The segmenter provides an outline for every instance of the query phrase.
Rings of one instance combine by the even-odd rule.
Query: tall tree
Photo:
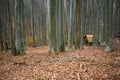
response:
[[[56,0],[56,29],[57,41],[57,49],[59,45],[59,0]]]
[[[3,37],[2,39],[2,34],[0,34],[0,48],[2,52],[3,50],[3,39],[2,41]],[[2,26],[3,28],[1,17],[0,18],[0,33],[2,33]]]
[[[81,23],[80,26],[81,24],[80,29],[80,49],[83,49],[84,42],[83,37],[85,35],[84,31],[85,33],[85,5],[86,7],[85,3],[86,5],[86,0],[81,0],[80,4],[81,6],[81,17],[80,15],[81,19]]]
[[[5,27],[2,28],[3,34],[2,33],[3,39],[4,49],[7,53],[7,44],[6,46],[7,38],[7,34],[6,21],[6,1],[4,0],[4,9],[3,7],[4,12],[3,25]]]
[[[55,11],[56,9],[55,8],[56,4],[55,6],[56,1],[54,0],[47,0],[47,22],[48,36],[48,42],[49,52],[52,53],[56,53],[57,50],[56,45],[57,47],[56,40],[56,27],[55,22],[56,24],[55,19]]]
[[[100,6],[96,4],[98,3],[94,0],[92,0],[92,24],[93,32],[92,30],[93,34],[92,32],[93,36],[93,47],[96,48],[98,44],[97,37],[98,36],[97,33],[97,27],[98,29],[97,22],[98,18],[97,13],[98,8],[96,7]]]
[[[70,1],[64,0],[64,6],[65,10],[64,8],[66,20],[67,24],[68,34],[68,51],[72,51],[73,49],[73,31],[74,27],[73,29],[74,24],[73,26],[74,19],[75,7],[75,1],[73,0],[68,0]]]
[[[59,20],[57,22],[59,23],[55,26],[59,26],[57,27],[58,29],[58,33],[57,31],[58,35],[57,34],[58,37],[57,42],[58,40],[58,46],[57,44],[58,48],[58,51],[63,52],[65,48],[64,49],[64,45],[63,32],[63,4],[62,6],[63,2],[62,0],[57,0],[57,2],[58,6],[56,10],[58,10],[57,14],[57,18],[55,18]]]
[[[109,0],[106,0],[104,4],[105,10],[105,15],[104,13],[105,19],[104,21],[105,23],[106,36],[106,41],[105,39],[106,45],[106,52],[110,52],[111,51],[110,44],[110,32],[109,19],[110,18],[109,13]]]
[[[102,26],[102,32],[101,36],[102,34],[102,39],[101,43],[102,43],[104,47],[106,43],[105,42],[106,36],[106,32],[105,28],[106,30],[105,26],[106,28],[105,23],[106,23],[105,20],[105,15],[106,11],[105,7],[106,3],[104,0],[102,0],[103,5],[102,3],[103,12],[102,10],[103,14],[102,12],[102,20],[103,18],[102,23],[103,21]]]
[[[81,5],[80,4],[80,0],[76,0],[76,8],[75,17],[75,21],[74,34],[75,45],[75,49],[79,49],[80,47],[79,43],[80,45],[80,9]]]
[[[70,6],[69,10],[70,8],[69,13],[70,13],[69,16],[69,21],[70,19],[68,26],[68,50],[71,51],[72,49],[73,44],[73,40],[72,31],[73,33],[72,28],[73,30],[72,22],[72,18],[73,10],[72,12],[73,4],[72,0],[70,0]]]
[[[40,42],[41,41],[40,38],[41,40],[40,33],[41,28],[39,27],[42,26],[38,24],[40,23],[41,25],[41,16],[37,16],[37,46],[39,46],[41,45]]]
[[[34,15],[34,7],[35,1],[33,0],[31,0],[31,6],[32,4],[31,11],[31,18],[32,22],[31,20],[32,24],[31,27],[32,25],[32,33],[33,43],[33,47],[35,47],[35,28]]]
[[[14,6],[14,13],[15,11],[14,15],[15,19],[14,18],[15,22],[14,24],[16,25],[14,25],[15,29],[15,33],[16,43],[16,51],[14,55],[17,55],[24,54],[24,50],[23,45],[21,38],[21,33],[22,35],[21,30],[21,12],[20,14],[21,10],[21,7],[23,3],[23,1],[21,0],[13,0],[15,1]]]
[[[42,32],[43,30],[42,35],[42,44],[44,45],[48,45],[46,44],[47,42],[46,38],[47,32],[46,21],[45,17],[46,19],[46,11],[45,10],[46,6],[45,8],[46,2],[47,1],[43,0],[42,7]]]
[[[6,1],[7,14],[8,27],[8,32],[9,36],[8,34],[10,42],[11,54],[14,55],[15,55],[15,46],[13,38],[13,31],[12,26],[13,28],[11,18],[10,6],[10,4],[9,0]]]

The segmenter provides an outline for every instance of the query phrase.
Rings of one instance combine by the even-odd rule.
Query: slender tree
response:
[[[70,0],[70,4],[69,13],[69,17],[68,15],[69,19],[69,24],[67,24],[68,26],[68,51],[70,51],[74,48],[72,47],[73,45],[73,30],[72,32],[73,28],[72,21],[73,16],[72,18],[73,12],[73,0]]]
[[[40,38],[41,40],[40,35],[40,28],[41,30],[40,26],[42,26],[38,24],[41,23],[41,16],[37,16],[37,46],[39,47],[41,45],[40,42],[41,41]]]
[[[32,22],[31,20],[32,24],[31,27],[32,25],[32,33],[33,43],[33,47],[35,47],[35,26],[34,22],[35,24],[34,19],[34,7],[35,1],[33,0],[31,0],[31,6],[32,4],[31,11],[31,18]]]
[[[105,1],[103,0],[103,6],[102,4],[103,9],[102,18],[103,18],[102,23],[103,21],[102,26],[102,41],[101,42],[104,47],[106,45],[105,41],[106,37],[106,32],[105,28],[106,30],[105,26],[105,22],[106,24],[105,19],[105,11],[106,13],[105,8]]]
[[[83,37],[85,34],[84,35],[85,25],[85,8],[86,0],[81,0],[80,4],[81,6],[81,17],[80,15],[81,19],[81,23],[80,26],[81,24],[80,31],[80,49],[83,49],[84,42]]]
[[[4,12],[4,16],[3,21],[4,19],[3,24],[4,27],[2,28],[3,34],[2,33],[3,38],[3,41],[4,49],[7,53],[7,42],[6,44],[7,40],[7,35],[6,22],[6,1],[4,0],[4,10],[3,8]]]
[[[3,39],[2,41],[3,37],[2,39],[2,34],[0,34],[0,48],[2,52],[3,50]],[[0,29],[0,33],[2,33],[2,29],[3,25],[2,26],[1,16],[0,18],[0,27],[1,25]]]
[[[97,35],[98,37],[97,32],[97,26],[98,28],[97,23],[97,18],[99,17],[95,16],[98,14],[96,12],[98,11],[96,10],[98,6],[99,5],[95,5],[97,4],[95,0],[92,0],[92,24],[93,32],[92,30],[93,34],[92,32],[93,36],[93,47],[95,47],[96,48],[98,44],[96,43],[98,43],[97,40]]]
[[[109,20],[110,16],[109,18],[109,0],[106,0],[104,4],[105,4],[104,8],[105,6],[105,15],[104,13],[105,17],[105,21],[104,19],[105,22],[105,26],[106,34],[106,52],[110,52],[111,51],[110,44],[110,33]]]
[[[79,49],[80,47],[79,43],[80,45],[80,8],[81,4],[80,6],[80,0],[76,0],[76,10],[75,17],[75,21],[74,34],[75,45],[75,49]]]
[[[56,29],[57,41],[57,49],[59,45],[59,0],[56,0]]]

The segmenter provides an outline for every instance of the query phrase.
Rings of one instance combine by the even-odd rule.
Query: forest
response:
[[[120,0],[0,0],[0,80],[120,80]]]

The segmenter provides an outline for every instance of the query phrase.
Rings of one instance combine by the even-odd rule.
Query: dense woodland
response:
[[[37,47],[47,45],[49,46],[49,50],[48,52],[56,53],[65,51],[66,46],[67,47],[67,51],[72,51],[76,49],[83,49],[84,47],[84,42],[85,42],[83,37],[87,34],[92,34],[93,36],[93,42],[92,47],[96,48],[100,45],[98,44],[105,46],[105,51],[109,52],[112,49],[110,49],[114,43],[113,39],[117,36],[115,35],[120,33],[120,0],[0,0],[0,47],[1,51],[8,51],[8,49],[10,49],[12,54],[15,55],[24,54],[26,47]],[[111,42],[112,39],[112,44]]]
[[[120,0],[0,0],[0,80],[120,80]]]

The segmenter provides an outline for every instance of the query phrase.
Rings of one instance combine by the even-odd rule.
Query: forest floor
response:
[[[3,52],[0,53],[0,80],[120,80],[120,42],[117,47],[118,49],[117,53],[115,52],[105,53],[104,48],[104,47],[93,48],[92,46],[84,46],[84,49],[82,50],[76,50],[72,52],[66,52],[60,53],[56,55],[50,54],[48,54],[48,48],[47,46],[43,46],[35,48],[26,48],[26,54],[21,56],[11,56],[9,50],[7,53]]]

